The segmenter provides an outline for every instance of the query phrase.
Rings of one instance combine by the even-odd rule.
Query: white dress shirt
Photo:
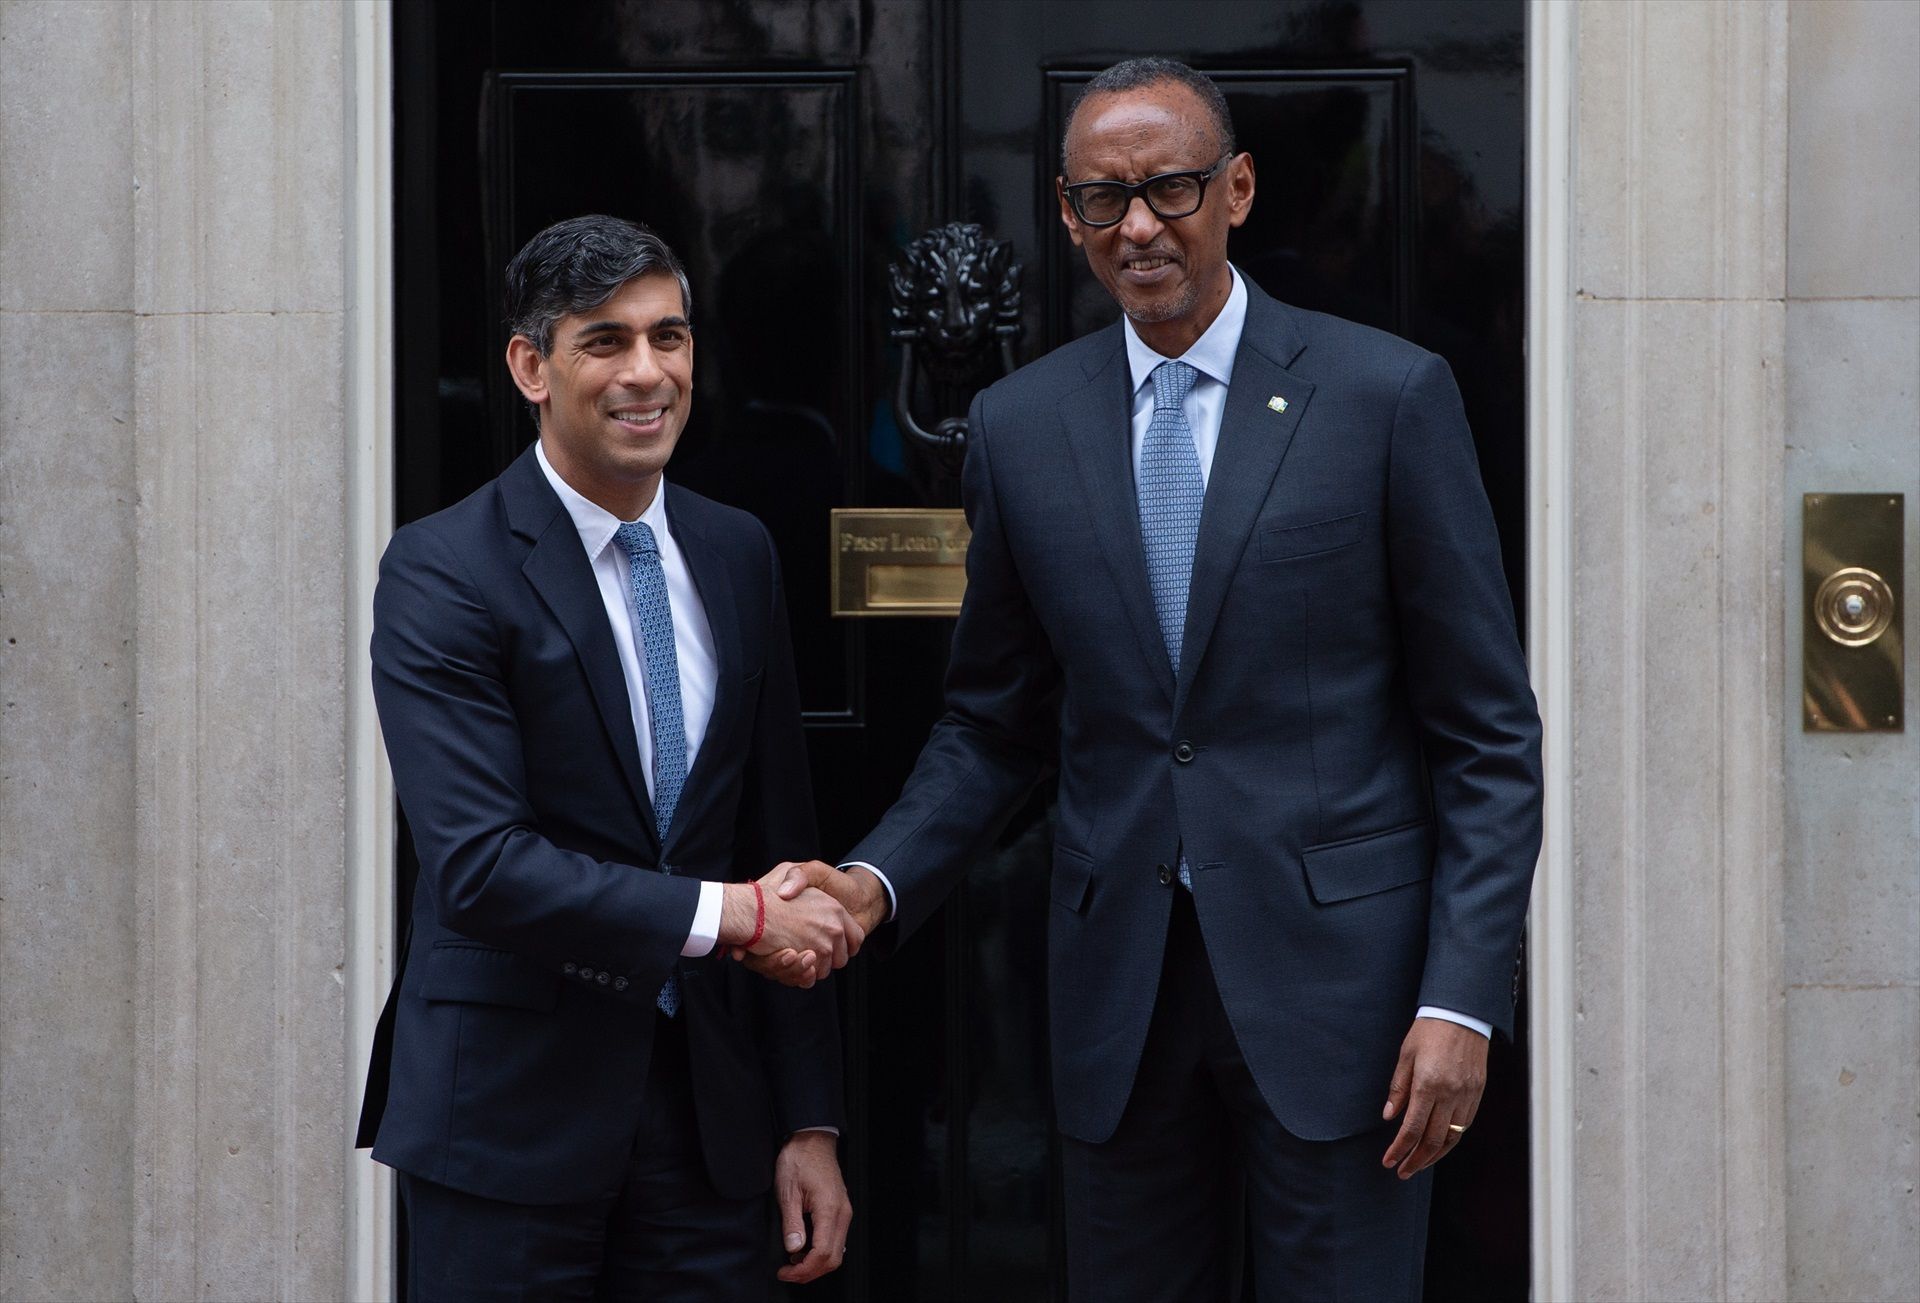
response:
[[[655,793],[654,753],[644,669],[645,653],[639,622],[631,600],[629,557],[615,537],[623,522],[570,487],[551,466],[540,443],[535,445],[538,465],[575,524],[588,558],[607,614],[629,698],[631,716],[650,801]],[[710,625],[682,552],[672,534],[664,507],[664,480],[638,521],[648,525],[658,543],[671,608],[686,747],[687,770],[691,773],[713,711],[718,677],[717,656]],[[723,884],[703,881],[691,932],[680,954],[691,958],[711,953],[718,939]]]
[[[1195,443],[1203,485],[1208,484],[1237,351],[1246,321],[1248,293],[1238,271],[1230,267],[1233,289],[1215,320],[1179,359],[1194,367],[1197,378],[1181,404]],[[1151,373],[1167,359],[1140,339],[1130,318],[1122,317],[1123,331],[1133,386],[1131,426],[1131,462],[1137,484],[1139,478],[1143,444],[1155,408]]]
[[[1248,294],[1240,273],[1230,266],[1232,285],[1228,299],[1213,322],[1178,359],[1194,367],[1197,378],[1183,401],[1183,410],[1194,439],[1203,485],[1209,483],[1236,354],[1245,326]],[[1141,340],[1131,320],[1123,315],[1122,327],[1133,386],[1131,422],[1131,460],[1137,484],[1144,441],[1155,408],[1151,374],[1166,358]],[[1455,1022],[1490,1038],[1492,1029],[1488,1022],[1442,1008],[1421,1005],[1415,1016]],[[881,869],[861,862],[880,879],[888,895],[890,916],[896,905],[895,891]]]

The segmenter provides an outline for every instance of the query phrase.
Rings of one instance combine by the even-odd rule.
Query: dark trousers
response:
[[[409,1303],[544,1303],[548,1300],[588,1300],[601,1303],[767,1303],[775,1271],[766,1195],[736,1201],[716,1194],[707,1177],[693,1110],[684,1026],[680,1020],[659,1017],[638,1135],[622,1187],[616,1195],[571,1204],[522,1205],[481,1198],[400,1172],[398,1182],[407,1217]]]
[[[1244,1272],[1259,1303],[1301,1300],[1417,1300],[1420,1296],[1432,1171],[1403,1182],[1380,1162],[1395,1132],[1392,1123],[1347,1140],[1304,1142],[1280,1127],[1260,1094],[1242,1056],[1218,994],[1190,894],[1177,887],[1161,982],[1136,1082],[1115,1135],[1101,1145],[1063,1140],[1070,1299],[1080,1303],[1238,1303]],[[1383,1105],[1389,1083],[1383,1079],[1378,1090]]]

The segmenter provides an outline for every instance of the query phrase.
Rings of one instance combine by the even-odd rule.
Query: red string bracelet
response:
[[[751,885],[755,895],[756,907],[756,921],[752,935],[744,944],[743,949],[750,949],[762,939],[765,931],[766,914],[763,890],[758,881],[752,881]]]

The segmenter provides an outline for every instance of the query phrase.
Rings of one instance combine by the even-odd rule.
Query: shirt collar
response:
[[[1225,386],[1230,384],[1234,360],[1245,325],[1248,294],[1239,272],[1229,264],[1233,284],[1228,299],[1210,326],[1179,359],[1191,365],[1199,372]],[[1141,340],[1131,321],[1123,315],[1123,328],[1134,393],[1149,383],[1153,370],[1168,359]]]
[[[583,496],[560,476],[546,457],[543,444],[537,440],[535,447],[537,461],[542,472],[572,519],[590,560],[595,560],[614,538],[623,522],[616,516]],[[658,540],[666,535],[666,518],[664,508],[665,484],[664,477],[651,502],[638,519],[648,525]]]

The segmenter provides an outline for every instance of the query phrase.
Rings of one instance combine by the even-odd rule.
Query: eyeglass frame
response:
[[[1208,168],[1179,170],[1157,174],[1137,183],[1130,183],[1114,180],[1091,180],[1068,184],[1063,176],[1058,179],[1058,183],[1072,213],[1080,224],[1091,229],[1105,229],[1119,224],[1125,220],[1136,197],[1142,200],[1154,216],[1163,222],[1181,220],[1196,213],[1203,207],[1208,184],[1238,155],[1228,152]],[[1199,195],[1193,208],[1179,215],[1168,215],[1158,210],[1147,191],[1158,182],[1192,177],[1199,184]],[[1115,187],[1127,193],[1119,215],[1109,221],[1099,222],[1089,218],[1082,212],[1078,194],[1094,187]]]

